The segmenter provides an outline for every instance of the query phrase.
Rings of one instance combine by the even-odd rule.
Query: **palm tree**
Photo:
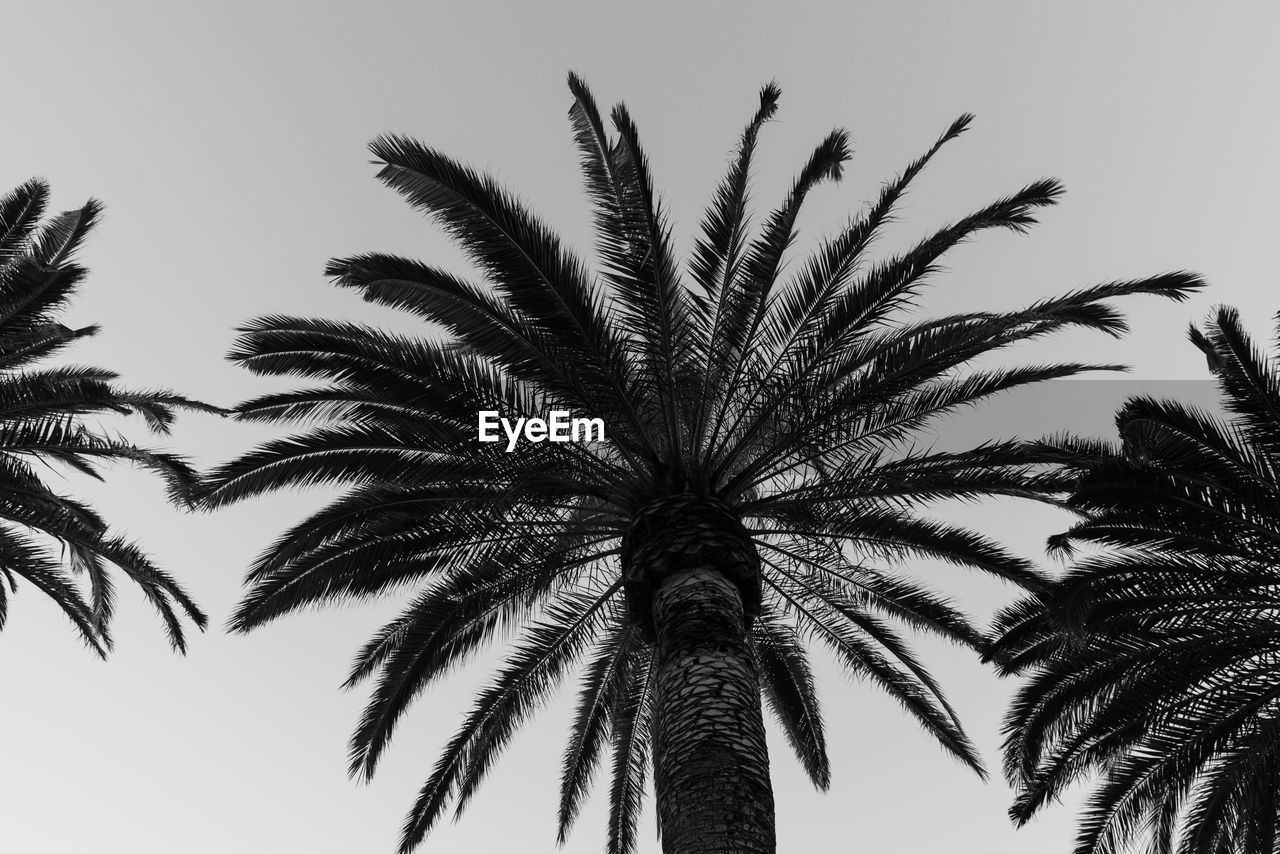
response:
[[[1028,673],[1006,719],[1005,770],[1019,788],[1010,814],[1020,825],[1070,784],[1094,772],[1101,776],[1084,806],[1075,851],[1080,854],[1122,851],[1141,842],[1148,851],[1196,854],[1270,854],[1277,849],[1280,802],[1280,572],[1280,365],[1254,347],[1235,310],[1222,308],[1203,332],[1192,326],[1191,339],[1205,351],[1230,417],[1224,419],[1173,401],[1140,397],[1129,400],[1116,417],[1124,447],[1081,444],[1080,484],[1070,503],[1084,519],[1050,544],[1069,553],[1076,541],[1093,546],[1052,589],[1008,609],[998,624],[1005,636],[995,652],[1006,672]]]
[[[57,463],[101,480],[99,466],[105,461],[127,461],[163,474],[173,501],[184,502],[197,474],[179,457],[145,449],[87,426],[86,416],[114,413],[142,415],[157,433],[166,433],[177,408],[214,409],[167,392],[132,392],[115,386],[115,374],[97,367],[66,366],[37,369],[31,366],[100,329],[94,325],[72,330],[56,320],[87,273],[73,258],[102,212],[96,200],[43,222],[50,186],[34,178],[0,199],[0,521],[0,628],[8,615],[9,600],[22,578],[50,597],[71,620],[84,642],[103,657],[111,647],[110,625],[116,596],[111,566],[134,582],[160,614],[173,648],[186,653],[182,619],[185,615],[203,630],[207,619],[178,584],[134,544],[113,534],[94,508],[49,488],[36,466]],[[88,589],[83,591],[74,576],[82,576]]]
[[[237,411],[244,420],[312,424],[212,471],[205,496],[211,508],[285,488],[325,483],[349,487],[340,498],[284,533],[252,566],[232,628],[243,633],[300,608],[407,591],[408,606],[358,652],[347,685],[373,678],[372,696],[351,741],[351,774],[372,775],[406,707],[428,686],[508,627],[522,631],[434,767],[402,827],[401,851],[413,850],[449,806],[465,807],[515,730],[576,670],[581,669],[579,697],[563,759],[559,827],[563,841],[608,751],[610,852],[630,852],[650,766],[664,852],[772,852],[775,822],[761,700],[768,705],[814,784],[825,789],[830,773],[806,641],[819,640],[848,668],[892,694],[948,752],[980,772],[980,761],[939,687],[899,630],[906,625],[978,648],[983,635],[941,596],[871,562],[915,555],[937,557],[1031,587],[1041,580],[1032,566],[977,533],[921,516],[917,505],[952,496],[1044,496],[1065,486],[1052,470],[1058,451],[1016,441],[993,442],[961,453],[910,450],[910,438],[937,417],[1005,389],[1101,367],[1075,363],[965,371],[974,358],[1072,326],[1122,332],[1123,319],[1105,300],[1139,292],[1181,298],[1200,281],[1187,273],[1100,285],[1008,313],[976,312],[924,320],[907,312],[946,250],[986,229],[1024,230],[1061,192],[1056,181],[1040,180],[936,232],[907,252],[872,263],[865,256],[910,182],[971,120],[962,116],[858,217],[783,276],[801,205],[816,185],[839,178],[850,151],[844,130],[826,136],[753,238],[747,212],[749,175],[758,133],[775,112],[780,90],[767,85],[702,225],[686,272],[673,257],[670,231],[629,111],[615,106],[610,134],[584,81],[570,74],[571,122],[595,216],[599,268],[595,276],[552,231],[495,181],[408,137],[389,136],[372,143],[380,179],[442,225],[473,258],[488,287],[407,258],[371,253],[330,262],[328,275],[372,302],[410,312],[444,330],[446,340],[395,334],[352,323],[271,315],[247,324],[230,358],[259,374],[314,379],[318,384],[248,400]],[[515,451],[477,440],[478,412],[530,418],[558,410],[603,419],[607,436],[597,443],[526,442]]]
[[[70,619],[87,645],[104,657],[113,644],[110,630],[115,598],[112,566],[138,586],[162,617],[173,648],[185,652],[183,614],[203,630],[207,619],[180,586],[133,543],[111,533],[105,521],[88,505],[54,491],[42,477],[38,466],[59,464],[100,479],[99,466],[106,461],[124,461],[156,470],[166,479],[171,496],[181,502],[197,476],[179,457],[145,449],[87,426],[85,417],[108,413],[141,414],[158,433],[165,433],[178,408],[212,409],[166,392],[133,392],[115,386],[116,374],[98,368],[73,366],[34,369],[33,364],[98,331],[96,325],[72,330],[56,320],[87,272],[72,259],[99,218],[101,207],[95,200],[42,222],[50,190],[43,180],[30,180],[0,199],[0,521],[0,628],[19,577],[48,595]],[[84,591],[75,576],[86,580]]]

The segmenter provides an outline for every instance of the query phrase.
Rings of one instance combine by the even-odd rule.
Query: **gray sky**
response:
[[[238,323],[269,311],[407,324],[329,286],[320,273],[328,257],[387,249],[454,266],[459,254],[373,176],[365,143],[380,132],[403,131],[497,174],[577,245],[589,246],[588,219],[567,124],[566,71],[584,73],[603,103],[625,100],[634,114],[685,247],[763,83],[777,78],[784,92],[779,118],[764,131],[755,199],[766,210],[831,126],[850,128],[856,155],[844,183],[818,191],[802,225],[809,238],[829,233],[964,110],[979,118],[917,181],[889,249],[1045,174],[1063,178],[1069,193],[1028,237],[992,233],[955,252],[926,308],[1007,308],[1087,284],[1187,267],[1207,275],[1213,288],[1186,304],[1131,300],[1132,334],[1123,342],[1076,334],[1023,353],[1028,359],[1069,356],[1133,364],[1133,383],[1009,399],[981,423],[994,432],[1107,429],[1114,404],[1147,380],[1201,380],[1205,365],[1182,331],[1220,301],[1238,306],[1260,336],[1278,307],[1270,272],[1278,185],[1277,6],[1235,3],[1230,15],[1193,3],[709,3],[42,3],[12,4],[0,13],[0,52],[6,71],[0,189],[37,174],[50,178],[58,208],[101,197],[108,215],[83,257],[93,272],[67,322],[106,328],[74,356],[118,370],[137,386],[166,386],[227,406],[270,386],[222,360]],[[244,638],[209,632],[184,660],[167,653],[160,627],[133,589],[122,591],[117,653],[107,665],[92,659],[51,604],[23,588],[0,640],[4,761],[0,773],[0,845],[23,854],[392,851],[402,815],[486,669],[470,668],[418,702],[371,786],[346,780],[345,745],[363,696],[336,692],[352,653],[396,603],[299,616]],[[774,747],[780,850],[1067,851],[1070,812],[1055,808],[1018,833],[1004,818],[1010,794],[998,779],[984,785],[945,756],[885,697],[826,668],[823,693],[835,778],[829,794],[813,794],[779,739]],[[285,496],[199,518],[169,510],[154,479],[124,470],[108,487],[75,484],[187,583],[220,625],[237,598],[243,567],[281,528],[324,500],[323,494]],[[563,702],[547,708],[512,747],[462,821],[440,827],[425,851],[554,850],[555,783],[567,713]],[[994,770],[999,717],[1008,690],[957,650],[925,647]],[[962,512],[1029,556],[1064,519],[1045,509],[993,504]],[[264,436],[259,430],[191,417],[172,441],[204,464],[224,459]],[[940,567],[921,566],[984,616],[1008,594]],[[596,798],[565,851],[597,852],[603,843],[603,798]],[[1205,383],[1160,384],[1209,400]]]

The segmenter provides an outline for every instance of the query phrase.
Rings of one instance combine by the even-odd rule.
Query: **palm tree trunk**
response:
[[[654,773],[659,825],[664,854],[771,854],[775,851],[774,808],[761,705],[759,677],[746,634],[742,598],[736,585],[723,572],[700,566],[668,576],[655,593],[653,612],[657,646],[654,703]]]
[[[631,615],[655,643],[655,675],[652,722],[654,775],[660,835],[664,854],[774,854],[774,807],[763,721],[759,676],[748,634],[749,619],[760,611],[759,559],[750,536],[734,512],[716,499],[683,494],[656,500],[639,510],[623,542],[623,563]]]

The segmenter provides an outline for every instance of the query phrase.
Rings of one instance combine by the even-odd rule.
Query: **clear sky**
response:
[[[782,84],[781,112],[762,137],[755,200],[767,209],[832,125],[851,130],[856,155],[844,183],[818,191],[802,227],[809,238],[830,232],[965,110],[978,119],[916,183],[888,249],[1046,174],[1062,178],[1069,192],[1030,235],[989,234],[955,252],[925,309],[1006,308],[1093,283],[1184,268],[1203,272],[1213,287],[1187,304],[1132,300],[1133,333],[1123,342],[1076,334],[1023,353],[1026,358],[1070,357],[1131,363],[1133,382],[1011,398],[948,440],[1067,428],[1105,432],[1113,405],[1143,383],[1203,397],[1203,359],[1182,332],[1218,302],[1237,305],[1261,336],[1280,304],[1271,276],[1279,179],[1276,45],[1280,8],[1259,2],[1232,4],[1230,14],[1196,3],[466,3],[61,3],[48,0],[0,9],[0,51],[6,81],[0,130],[0,189],[46,175],[59,208],[100,197],[107,217],[82,257],[93,271],[67,322],[106,327],[73,356],[121,371],[134,386],[165,386],[225,406],[270,387],[222,360],[239,322],[271,311],[411,325],[328,286],[321,273],[328,257],[386,249],[456,266],[459,253],[374,178],[365,144],[380,132],[402,131],[496,173],[579,247],[589,246],[589,221],[568,128],[566,71],[584,73],[603,103],[625,100],[635,116],[684,246],[765,81]],[[245,638],[208,632],[184,660],[167,652],[161,628],[132,589],[122,591],[115,657],[104,665],[79,646],[63,617],[31,589],[20,590],[0,642],[0,848],[21,853],[392,852],[401,817],[485,669],[468,669],[418,702],[371,786],[345,778],[345,744],[363,697],[336,691],[352,653],[396,603],[295,617]],[[780,740],[774,742],[780,851],[1067,851],[1071,815],[1059,807],[1017,833],[1003,815],[1010,795],[998,777],[986,786],[946,757],[885,697],[824,667],[824,700],[835,779],[829,794],[813,794]],[[185,581],[221,626],[251,557],[324,495],[285,496],[203,517],[169,510],[154,479],[125,470],[107,486],[74,484]],[[440,827],[425,851],[554,850],[555,785],[567,710],[549,706],[516,742],[461,822]],[[1000,710],[1009,690],[960,652],[926,644],[928,655],[994,770]],[[1064,520],[1054,512],[1002,503],[957,511],[1030,556]],[[264,434],[199,416],[185,420],[170,443],[206,464],[227,458]],[[921,564],[983,617],[1009,593]],[[603,798],[596,798],[565,851],[596,852],[603,846]]]

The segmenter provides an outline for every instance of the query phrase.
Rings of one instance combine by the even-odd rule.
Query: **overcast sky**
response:
[[[107,217],[82,257],[92,273],[67,322],[104,324],[102,335],[79,346],[75,358],[121,371],[134,386],[165,386],[225,406],[271,387],[222,360],[239,322],[271,311],[412,325],[329,286],[321,274],[327,258],[372,250],[396,251],[451,266],[462,262],[441,235],[374,179],[366,142],[382,132],[405,132],[495,173],[578,246],[589,247],[589,221],[567,123],[566,71],[585,74],[603,104],[625,99],[637,121],[684,247],[765,82],[775,78],[784,90],[778,119],[763,133],[754,198],[761,209],[777,201],[813,146],[835,125],[851,130],[856,155],[843,183],[818,190],[801,227],[809,239],[829,233],[965,110],[978,119],[916,183],[888,249],[1046,174],[1063,179],[1069,192],[1030,235],[989,234],[955,252],[924,306],[929,310],[1008,308],[1088,284],[1185,268],[1204,273],[1213,288],[1185,304],[1131,300],[1132,334],[1122,341],[1072,334],[1021,355],[1129,362],[1132,382],[1006,399],[973,432],[1106,431],[1114,404],[1143,384],[1207,399],[1203,357],[1185,342],[1184,327],[1218,303],[1236,304],[1260,336],[1272,331],[1276,218],[1280,6],[1234,3],[1229,14],[1192,3],[380,3],[61,3],[44,0],[0,9],[0,51],[6,80],[0,141],[0,189],[39,174],[51,180],[56,208],[101,198]],[[244,638],[209,631],[183,660],[167,652],[161,628],[132,588],[122,591],[116,654],[106,665],[86,653],[53,605],[22,588],[0,640],[0,848],[21,853],[393,852],[401,817],[486,669],[467,669],[417,703],[372,785],[347,781],[344,744],[364,697],[337,692],[351,655],[396,603],[295,617]],[[943,755],[888,698],[822,667],[834,781],[828,794],[813,793],[779,738],[773,745],[780,851],[1067,851],[1072,816],[1058,807],[1016,833],[1004,817],[1010,794],[998,778],[985,785]],[[180,577],[221,625],[237,598],[243,567],[282,528],[324,500],[324,494],[284,496],[202,517],[170,510],[155,479],[125,470],[107,487],[78,487]],[[556,781],[567,704],[549,706],[509,751],[462,821],[436,830],[424,851],[554,850]],[[924,645],[994,771],[1000,713],[1009,690],[960,652]],[[1005,503],[964,510],[965,518],[1032,557],[1064,520],[1055,512]],[[265,434],[199,416],[185,420],[169,444],[207,464],[227,458]],[[1010,592],[954,578],[954,569],[918,566],[984,618]],[[604,799],[596,797],[565,851],[601,851]],[[657,851],[646,816],[646,851]]]

